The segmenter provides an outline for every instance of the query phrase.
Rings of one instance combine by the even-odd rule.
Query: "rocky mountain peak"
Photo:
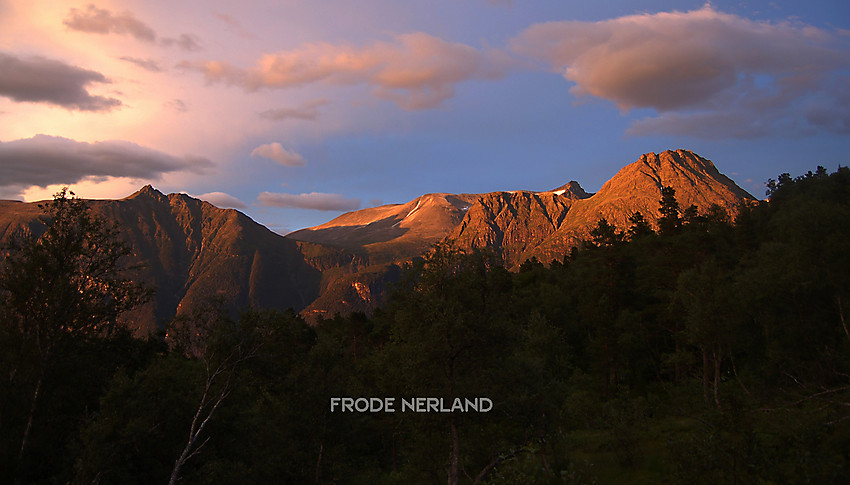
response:
[[[142,199],[150,199],[160,201],[167,198],[167,196],[153,187],[149,184],[143,187],[136,192],[125,198],[125,200]]]
[[[593,194],[588,193],[582,188],[578,182],[573,180],[562,186],[550,191],[551,192],[567,197],[574,200],[590,198]]]
[[[693,205],[704,211],[714,203],[734,214],[741,200],[753,200],[752,196],[719,171],[712,162],[688,150],[680,149],[642,155],[638,160],[624,167],[592,196],[573,201],[558,226],[557,230],[540,243],[528,249],[512,261],[505,257],[506,263],[517,264],[532,255],[543,261],[561,258],[570,247],[579,243],[589,232],[599,219],[605,218],[608,223],[624,231],[630,225],[629,218],[638,211],[652,223],[657,219],[662,187],[673,187],[679,204],[683,209]]]
[[[642,155],[635,164],[648,168],[653,171],[658,173],[674,171],[675,172],[690,172],[694,174],[699,174],[704,176],[715,177],[720,173],[712,162],[700,156],[689,150],[679,149],[674,151],[670,149],[659,154],[652,152]]]
[[[689,150],[678,149],[665,151],[659,154],[653,153],[644,154],[635,162],[623,168],[603,186],[597,194],[602,199],[614,194],[621,196],[625,194],[653,196],[659,193],[661,188],[668,186],[676,188],[681,204],[685,207],[691,204],[702,206],[717,202],[724,207],[731,208],[741,199],[753,199],[752,195],[739,187],[730,179],[721,173],[711,161],[700,156]]]

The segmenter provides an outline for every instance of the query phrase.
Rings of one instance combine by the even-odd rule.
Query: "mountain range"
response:
[[[383,302],[391,282],[398,279],[404,266],[418,257],[437,241],[452,240],[460,249],[489,248],[511,270],[533,256],[543,262],[560,259],[582,240],[601,217],[618,228],[628,228],[630,216],[640,211],[651,224],[656,222],[662,187],[674,187],[681,208],[695,205],[703,211],[714,203],[734,213],[740,203],[754,198],[717,170],[712,162],[686,149],[644,154],[637,161],[623,168],[593,195],[573,181],[547,192],[515,191],[480,194],[427,194],[406,203],[386,205],[345,213],[327,223],[280,236],[233,209],[223,209],[184,194],[164,195],[149,185],[121,200],[90,200],[93,211],[116,223],[133,252],[132,259],[144,267],[134,276],[157,289],[154,300],[122,318],[139,335],[159,331],[173,315],[186,312],[211,296],[222,296],[228,308],[293,308],[311,321],[353,311],[369,312]],[[0,201],[0,241],[42,231],[37,203]]]

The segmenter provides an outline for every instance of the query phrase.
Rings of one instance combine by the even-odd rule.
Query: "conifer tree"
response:
[[[661,193],[662,196],[659,211],[660,216],[658,220],[659,228],[659,232],[663,235],[667,235],[671,234],[681,227],[682,221],[680,215],[680,207],[678,202],[675,197],[675,189],[672,187],[663,187]]]

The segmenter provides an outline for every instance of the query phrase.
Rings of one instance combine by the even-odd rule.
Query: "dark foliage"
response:
[[[169,328],[168,343],[138,342],[120,334],[62,342],[63,364],[48,371],[33,433],[31,460],[49,460],[50,465],[23,478],[32,482],[155,483],[174,477],[184,483],[845,483],[850,481],[850,335],[847,324],[850,289],[850,169],[820,170],[795,178],[785,175],[768,183],[769,201],[741,207],[734,218],[718,207],[680,209],[673,189],[663,191],[658,228],[636,213],[623,231],[601,219],[581,248],[550,264],[531,259],[510,274],[484,252],[463,253],[449,244],[439,245],[406,272],[389,303],[370,317],[358,312],[308,326],[297,314],[250,310],[234,320],[211,307],[176,319]],[[18,367],[17,351],[31,335],[7,316],[0,335],[3,395],[0,427],[3,431],[4,471],[10,473],[30,401],[13,384],[33,379],[37,368]],[[494,408],[486,413],[401,413],[401,398],[490,398]],[[396,413],[330,411],[333,397],[395,397]],[[63,441],[47,439],[52,428]]]

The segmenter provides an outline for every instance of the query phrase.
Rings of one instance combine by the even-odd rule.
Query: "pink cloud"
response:
[[[318,119],[319,115],[319,108],[329,103],[326,98],[321,98],[309,101],[293,108],[282,108],[266,110],[259,114],[261,118],[277,121],[288,119],[294,119],[314,121]]]
[[[222,82],[240,86],[249,91],[265,88],[289,88],[320,82],[333,85],[347,85],[364,84],[372,87],[376,96],[390,100],[407,109],[426,109],[436,107],[454,95],[455,86],[462,82],[478,79],[499,79],[505,75],[514,62],[506,53],[494,50],[483,51],[464,44],[448,42],[425,33],[411,33],[396,36],[392,42],[377,42],[365,47],[325,43],[307,44],[299,48],[262,56],[253,68],[243,69],[224,62],[210,61],[199,63],[184,62],[180,66],[201,71],[209,82]]]
[[[362,200],[354,198],[347,198],[339,194],[319,193],[314,192],[310,193],[294,194],[263,192],[258,196],[257,202],[262,206],[273,207],[307,209],[325,211],[350,211],[360,209]]]
[[[287,150],[278,142],[262,145],[254,149],[251,153],[251,157],[261,157],[273,160],[283,165],[290,166],[300,166],[304,165],[304,159],[300,154]]]
[[[107,9],[99,8],[90,3],[84,11],[73,7],[63,23],[69,29],[81,32],[105,35],[108,34],[129,35],[143,42],[153,43],[157,41],[157,33],[153,28],[135,17],[132,13],[127,11],[116,14]],[[177,37],[169,37],[161,39],[160,43],[165,46],[176,46],[188,51],[200,50],[201,46],[198,38],[191,34],[182,34]]]
[[[211,192],[196,196],[196,198],[206,201],[220,208],[225,208],[246,209],[247,205],[239,199],[233,196],[223,192]]]
[[[825,94],[834,100],[844,98],[842,87],[834,89],[823,82],[840,70],[850,67],[847,43],[840,35],[805,25],[788,22],[776,23],[755,21],[717,11],[707,5],[695,11],[635,15],[597,22],[564,21],[535,24],[512,40],[511,47],[515,52],[544,61],[575,85],[569,90],[576,96],[592,96],[612,101],[622,109],[651,108],[663,113],[672,112],[676,114],[642,121],[632,132],[644,133],[651,128],[671,133],[685,128],[680,124],[693,111],[702,121],[715,120],[733,130],[728,121],[744,115],[748,136],[760,131],[771,132],[771,126],[757,126],[759,116],[791,116],[803,99]]]
[[[156,34],[154,30],[143,22],[137,19],[129,11],[114,15],[109,10],[99,8],[91,4],[84,10],[72,8],[68,16],[63,22],[69,29],[90,33],[107,34],[111,33],[131,35],[139,40],[153,43],[156,39]]]

